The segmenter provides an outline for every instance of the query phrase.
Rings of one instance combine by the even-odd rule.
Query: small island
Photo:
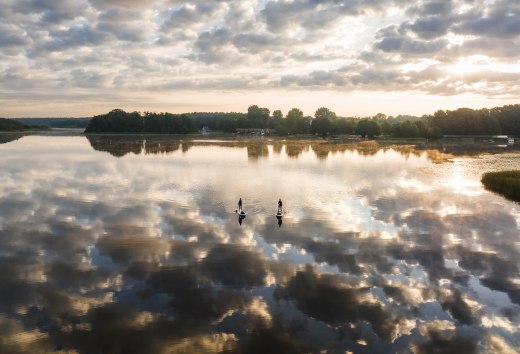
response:
[[[508,199],[513,201],[520,202],[520,170],[511,170],[509,171],[491,172],[483,174],[481,181],[487,190],[500,194]]]

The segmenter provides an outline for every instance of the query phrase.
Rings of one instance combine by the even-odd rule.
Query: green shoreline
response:
[[[485,188],[485,189],[501,195],[508,199],[516,202],[520,202],[520,170],[508,170],[510,171],[489,172],[482,175],[481,181]]]

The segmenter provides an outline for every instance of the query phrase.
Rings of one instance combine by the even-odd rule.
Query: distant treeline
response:
[[[106,114],[93,117],[86,128],[85,133],[174,133],[181,134],[190,133],[206,128],[213,131],[234,132],[238,129],[265,128],[274,129],[277,135],[300,134],[328,135],[351,134],[367,137],[377,136],[381,134],[398,137],[414,137],[437,138],[447,135],[495,135],[500,134],[520,136],[520,105],[510,105],[488,109],[475,110],[467,108],[462,108],[455,110],[440,110],[431,115],[425,115],[421,117],[409,116],[390,117],[380,113],[372,117],[361,118],[355,117],[339,117],[332,111],[324,107],[318,108],[313,116],[306,116],[297,108],[293,108],[284,116],[280,110],[271,111],[254,105],[249,107],[247,113],[222,113],[218,112],[175,114],[166,113],[136,112],[128,113],[118,108]]]
[[[42,128],[40,127],[34,126],[21,123],[13,119],[1,118],[0,119],[0,131],[21,131],[39,128]]]
[[[36,126],[43,126],[51,128],[86,128],[91,118],[15,118],[18,122],[29,125]]]
[[[90,120],[85,130],[85,133],[154,133],[183,134],[196,132],[197,130],[192,119],[186,114],[156,113],[146,112],[143,114],[136,112],[129,113],[119,109],[115,109],[106,114],[95,116]]]

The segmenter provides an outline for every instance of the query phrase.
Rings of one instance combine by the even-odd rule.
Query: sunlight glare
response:
[[[463,75],[467,74],[481,71],[488,70],[493,64],[490,58],[486,56],[480,55],[473,55],[475,56],[463,57],[459,58],[457,62],[453,64],[446,66],[447,71],[452,74]]]

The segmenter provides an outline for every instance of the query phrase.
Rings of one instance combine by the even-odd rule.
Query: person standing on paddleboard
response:
[[[241,212],[242,210],[242,199],[240,198],[238,202],[238,211]]]
[[[281,197],[278,202],[278,210],[280,214],[282,210],[282,202]]]

